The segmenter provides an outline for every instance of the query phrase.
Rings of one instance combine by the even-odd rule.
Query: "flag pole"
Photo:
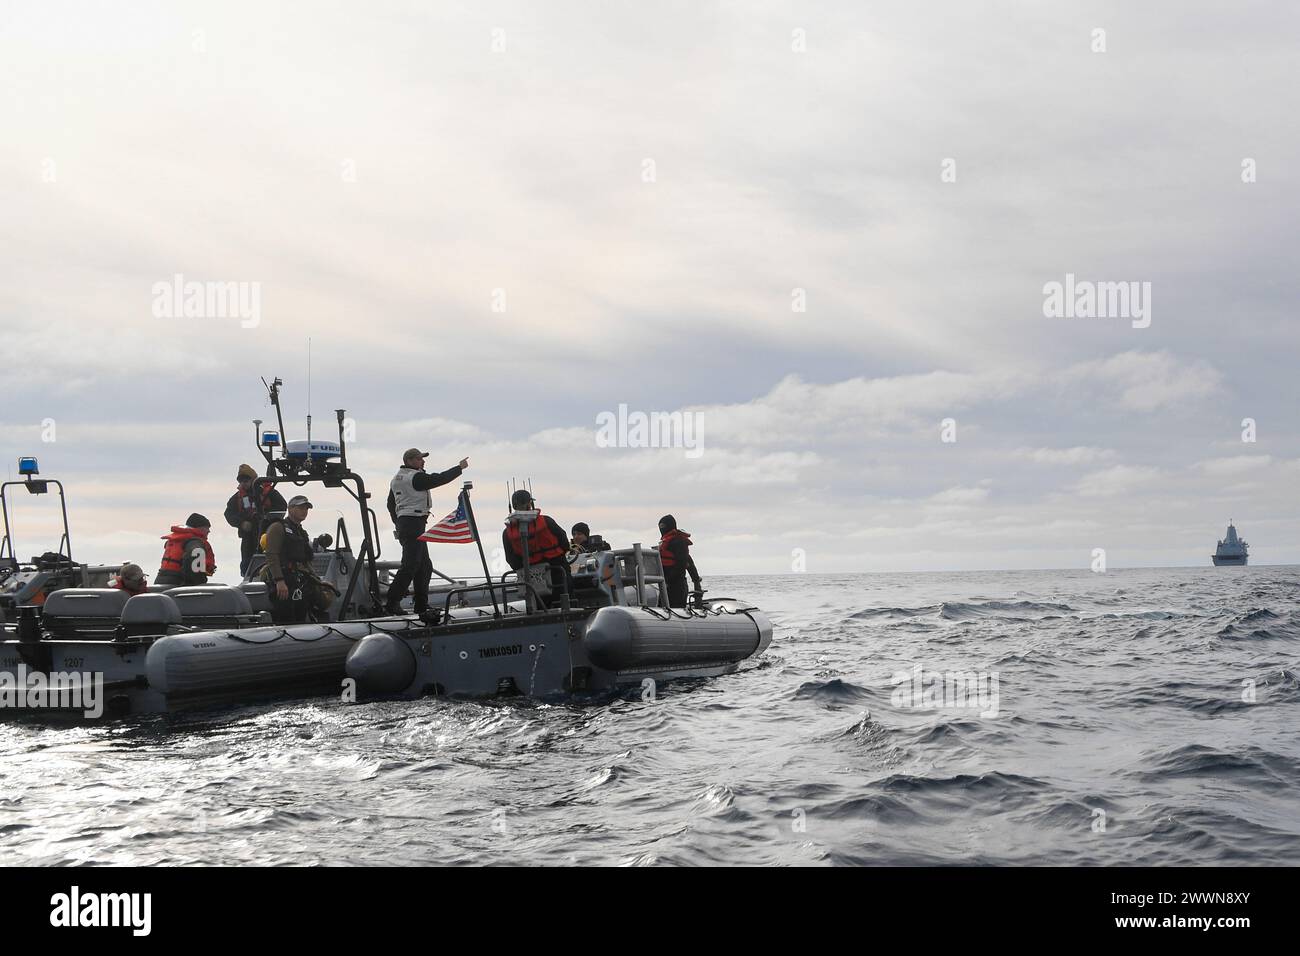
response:
[[[498,605],[490,571],[489,570],[470,501],[469,491],[473,486],[472,481],[465,481],[460,494],[460,503],[464,509],[469,526],[477,546],[494,610],[494,617],[501,618],[501,612]],[[504,592],[502,598],[504,604]]]

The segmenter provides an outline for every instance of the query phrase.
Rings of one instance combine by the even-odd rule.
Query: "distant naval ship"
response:
[[[1230,521],[1225,538],[1218,542],[1216,551],[1212,558],[1214,566],[1246,566],[1248,562],[1248,545],[1246,541],[1239,539],[1235,527]]]

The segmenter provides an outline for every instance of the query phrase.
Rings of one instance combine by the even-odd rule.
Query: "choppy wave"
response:
[[[1004,601],[989,601],[980,603],[952,602],[943,602],[938,615],[948,621],[965,621],[988,618],[1016,621],[1030,620],[1037,616],[1056,615],[1072,611],[1068,605],[1023,601],[1010,602]]]
[[[1223,780],[1239,778],[1256,787],[1295,788],[1300,786],[1300,760],[1250,746],[1231,752],[1200,744],[1191,744],[1147,758],[1144,762],[1146,768],[1132,772],[1135,776],[1149,781],[1188,777],[1210,777]]]
[[[943,601],[937,604],[914,607],[870,607],[849,614],[849,620],[891,620],[933,616],[947,620],[961,620],[992,617],[1001,617],[1009,619],[1020,619],[1027,615],[1057,615],[1073,612],[1073,608],[1066,604],[1028,601],[1009,601],[986,599],[972,602]]]
[[[907,618],[937,614],[940,609],[939,604],[925,607],[911,608],[896,607],[876,608],[867,608],[848,615],[850,619],[859,620],[869,620],[879,618]]]
[[[1297,624],[1295,611],[1284,615],[1265,608],[1258,608],[1236,618],[1218,630],[1217,636],[1224,639],[1235,640],[1295,639],[1300,637],[1300,628]]]
[[[826,681],[813,681],[802,684],[794,693],[795,700],[812,700],[830,706],[854,704],[872,699],[875,694],[869,689],[838,678],[833,678]]]

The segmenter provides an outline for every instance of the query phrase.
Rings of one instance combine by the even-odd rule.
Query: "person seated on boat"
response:
[[[229,499],[225,508],[224,517],[228,524],[236,529],[241,542],[241,560],[239,568],[241,577],[246,573],[253,556],[258,552],[260,538],[272,513],[283,513],[287,502],[270,481],[259,480],[256,472],[249,464],[240,464],[237,473],[237,490]]]
[[[588,524],[584,522],[578,522],[571,528],[571,539],[572,547],[583,553],[593,553],[612,550],[606,541],[599,535],[591,535]]]
[[[570,547],[569,539],[559,524],[552,518],[539,512],[528,529],[529,565],[547,564],[562,569],[565,590],[573,594],[573,582],[568,562],[565,557]],[[501,538],[506,559],[512,569],[520,572],[523,568],[522,534],[518,523],[508,520]],[[525,489],[518,489],[511,498],[511,506],[516,511],[527,511],[536,510],[536,504],[530,492]]]
[[[424,466],[429,453],[410,447],[403,455],[403,463],[391,481],[387,505],[395,530],[395,536],[402,546],[401,564],[390,584],[386,599],[385,613],[396,615],[401,614],[401,602],[413,584],[413,611],[422,617],[427,609],[429,584],[434,573],[427,542],[420,540],[426,529],[432,505],[430,490],[456,480],[470,465],[467,457],[448,470],[436,474],[425,473]]]
[[[210,529],[210,520],[199,513],[191,513],[184,526],[172,526],[171,532],[162,538],[166,542],[159,572],[155,576],[155,585],[176,586],[205,584],[216,569],[215,558],[208,540]]]
[[[333,587],[319,578],[314,567],[312,542],[302,524],[313,506],[305,496],[297,495],[289,499],[285,516],[272,522],[265,535],[266,563],[259,576],[268,586],[273,621],[282,624],[304,623],[310,619],[327,619],[329,610],[337,593]]]
[[[702,581],[689,551],[692,542],[689,534],[678,529],[675,516],[666,515],[659,520],[658,525],[661,535],[658,547],[662,562],[670,607],[683,608],[687,606],[688,591],[686,585],[686,579],[688,572],[694,584],[694,592],[702,594]]]
[[[145,574],[141,566],[133,563],[126,563],[121,566],[114,583],[110,586],[114,589],[122,590],[132,596],[147,592],[148,584]]]

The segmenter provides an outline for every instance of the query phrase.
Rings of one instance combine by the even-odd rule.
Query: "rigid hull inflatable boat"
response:
[[[258,449],[266,461],[266,483],[343,489],[358,506],[362,532],[359,548],[354,553],[345,520],[340,516],[332,538],[312,555],[313,572],[337,592],[325,623],[294,626],[275,626],[268,586],[256,577],[266,558],[259,554],[242,583],[150,588],[137,596],[107,586],[109,573],[73,576],[42,592],[39,601],[27,600],[32,583],[10,603],[0,643],[0,690],[69,681],[100,681],[107,715],[167,710],[211,702],[338,690],[348,648],[369,630],[361,620],[382,614],[388,568],[378,562],[377,524],[362,478],[348,469],[343,441],[344,410],[337,410],[339,442],[283,442],[278,379],[268,387],[281,430],[260,430],[261,421],[254,422]],[[441,593],[461,582],[446,581],[430,591]],[[56,702],[42,705],[45,710],[59,710]],[[80,699],[69,710],[81,710]],[[389,626],[406,627],[399,619]]]
[[[361,698],[423,696],[484,697],[519,694],[539,697],[584,692],[599,692],[679,678],[714,676],[735,671],[742,661],[762,653],[772,641],[771,623],[753,604],[729,598],[701,600],[684,610],[665,607],[659,554],[636,547],[629,550],[573,555],[573,598],[547,580],[533,576],[525,586],[525,599],[472,608],[452,609],[450,593],[440,622],[401,633],[375,632],[359,640],[348,653],[346,671]],[[474,585],[475,590],[491,590],[492,585]]]
[[[341,683],[346,655],[353,643],[371,632],[370,622],[346,620],[290,626],[272,625],[265,584],[258,583],[235,588],[219,584],[182,587],[134,596],[112,589],[69,588],[53,593],[41,608],[23,606],[12,632],[0,645],[0,681],[29,685],[32,675],[42,675],[47,682],[66,682],[69,674],[81,681],[99,680],[106,716],[165,711],[219,702],[337,691]],[[386,626],[400,630],[408,625],[403,619],[389,619]],[[79,701],[68,709],[83,710]]]

